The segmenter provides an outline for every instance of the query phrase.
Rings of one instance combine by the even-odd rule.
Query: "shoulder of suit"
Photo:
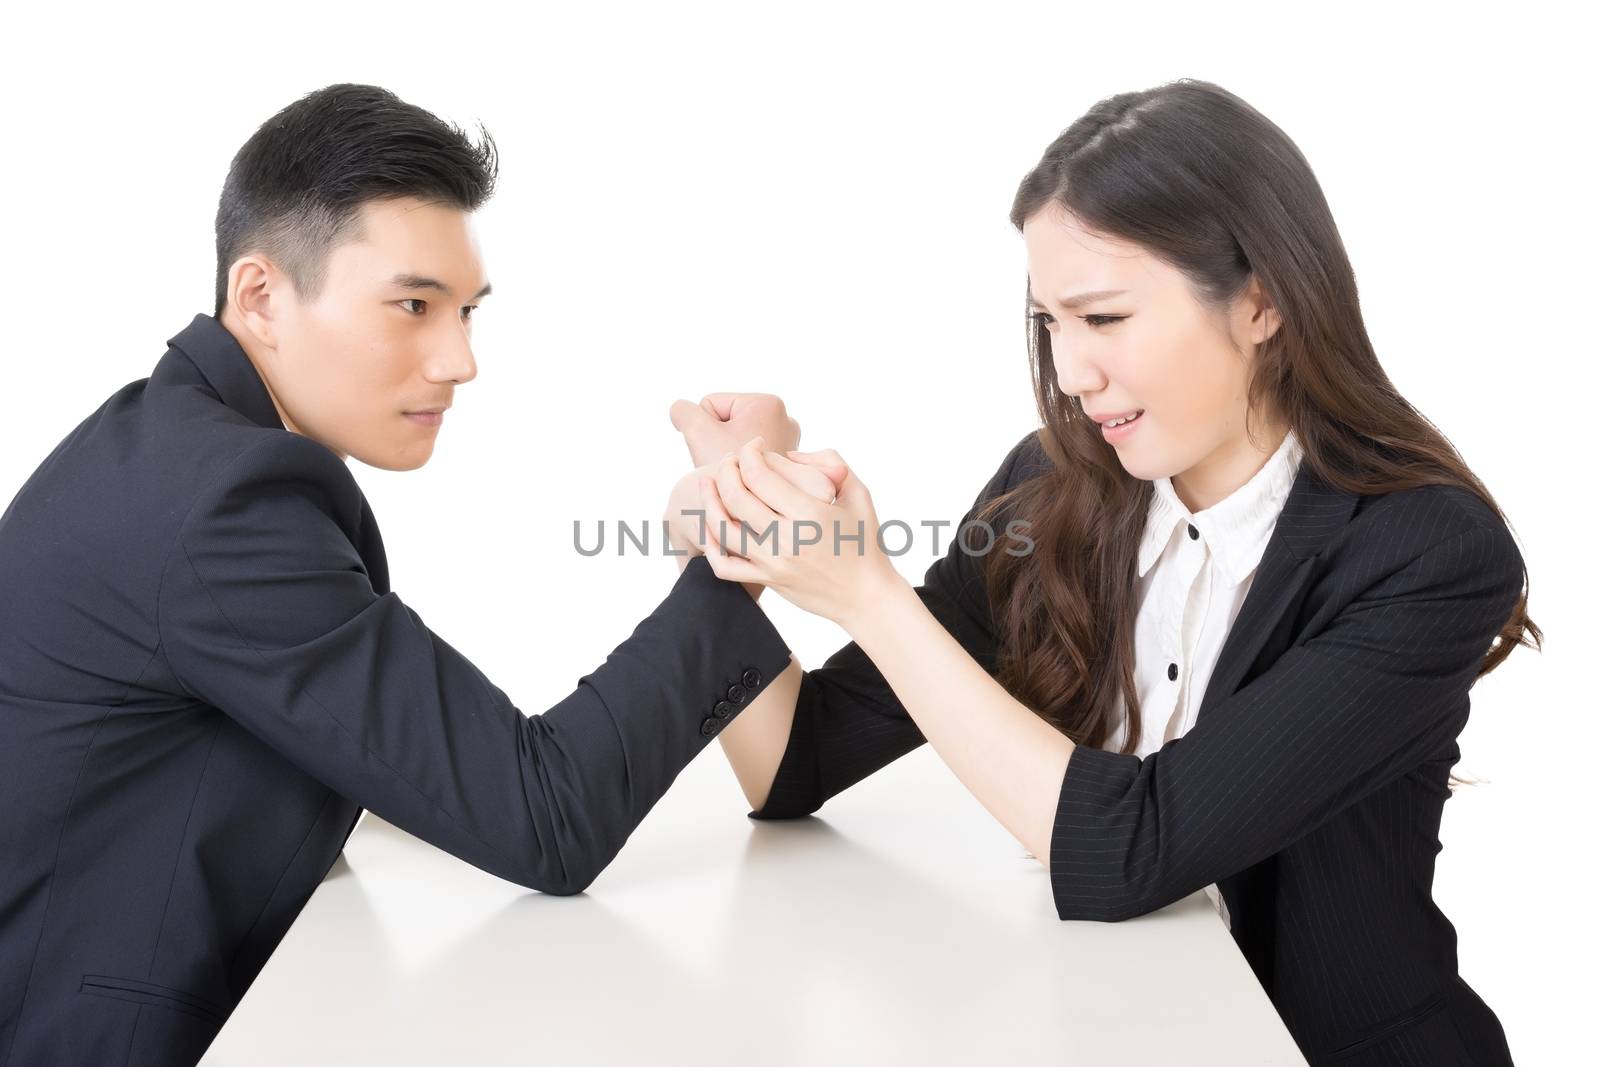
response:
[[[1420,551],[1478,530],[1486,531],[1510,553],[1520,556],[1513,534],[1502,516],[1473,490],[1457,484],[1430,484],[1385,493],[1362,495],[1351,521],[1351,532],[1370,537],[1380,536],[1398,548],[1415,539],[1409,546],[1413,551]]]
[[[328,447],[313,439],[285,429],[263,429],[230,435],[229,448],[221,450],[211,475],[195,492],[189,510],[249,494],[256,488],[266,484],[294,486],[297,492],[323,497],[326,510],[332,511],[358,506],[363,496],[348,466]]]
[[[1498,514],[1472,490],[1460,485],[1435,483],[1387,492],[1361,495],[1356,511],[1355,519],[1386,524],[1398,521],[1409,523],[1421,522],[1440,528],[1449,527],[1454,534],[1476,526],[1499,527],[1504,526]]]

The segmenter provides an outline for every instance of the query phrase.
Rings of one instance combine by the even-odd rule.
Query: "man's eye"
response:
[[[426,304],[423,300],[416,298],[411,298],[396,302],[403,306],[409,304],[414,304],[418,305],[417,310],[411,312],[411,314],[422,314]]]
[[[1122,320],[1125,316],[1096,315],[1090,314],[1081,317],[1087,324],[1093,327],[1105,326]]]

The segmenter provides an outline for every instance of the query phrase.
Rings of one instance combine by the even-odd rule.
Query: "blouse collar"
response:
[[[1243,581],[1259,563],[1269,537],[1294,481],[1303,453],[1303,446],[1291,428],[1269,460],[1242,486],[1212,506],[1191,514],[1174,490],[1170,477],[1156,478],[1138,556],[1138,576],[1143,577],[1163,552],[1178,522],[1195,525],[1229,585]]]

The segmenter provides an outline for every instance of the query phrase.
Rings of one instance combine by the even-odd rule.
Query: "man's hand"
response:
[[[775,395],[750,393],[716,393],[705,396],[698,405],[683,399],[677,400],[670,409],[671,424],[683,434],[693,463],[698,467],[718,462],[728,453],[735,452],[748,441],[757,436],[764,437],[766,449],[781,453],[797,449],[800,441],[800,426],[786,411],[783,401]]]

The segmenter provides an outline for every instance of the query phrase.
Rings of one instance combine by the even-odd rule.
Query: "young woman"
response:
[[[1523,559],[1496,503],[1443,436],[1398,393],[1379,364],[1361,318],[1353,272],[1317,180],[1289,137],[1246,103],[1211,83],[1187,80],[1103,100],[1057,138],[1022,183],[1010,214],[1028,249],[1029,348],[1042,427],[1014,446],[962,521],[966,532],[913,590],[874,541],[878,522],[868,490],[835,453],[766,453],[756,438],[700,478],[715,573],[763,587],[841,625],[854,640],[815,671],[793,666],[720,735],[758,818],[798,817],[926,740],[986,807],[1047,867],[1058,917],[1114,921],[1143,914],[1216,884],[1234,937],[1311,1063],[1503,1064],[1511,1060],[1497,1017],[1457,974],[1454,929],[1430,897],[1439,826],[1474,680],[1541,634],[1526,613]],[[796,470],[828,469],[840,488],[828,497]],[[779,538],[740,552],[739,523]]]

